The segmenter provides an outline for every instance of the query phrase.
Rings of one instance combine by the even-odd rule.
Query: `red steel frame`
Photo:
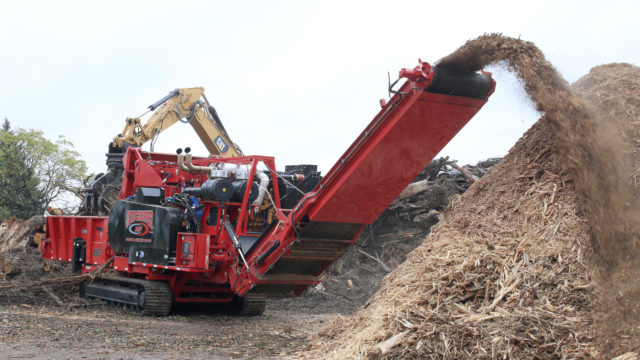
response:
[[[238,281],[237,272],[231,268],[239,266],[235,250],[229,236],[220,225],[207,225],[206,220],[210,211],[218,210],[220,203],[203,201],[202,234],[178,233],[176,261],[175,266],[130,262],[126,254],[115,254],[108,243],[108,217],[58,216],[49,216],[47,220],[47,239],[43,241],[42,250],[44,258],[71,261],[74,239],[81,238],[86,241],[87,255],[82,271],[87,272],[104,263],[115,255],[111,268],[129,276],[137,276],[152,280],[168,281],[177,302],[229,302],[235,293],[229,285]],[[119,198],[125,199],[133,195],[138,187],[164,187],[166,196],[172,196],[177,186],[183,188],[188,184],[197,186],[207,179],[206,174],[185,172],[178,168],[176,155],[169,154],[145,152],[137,148],[129,148],[123,159],[125,167],[122,189]],[[249,180],[254,178],[259,163],[265,164],[267,169],[275,169],[274,157],[262,156],[245,156],[225,159],[217,157],[194,157],[193,164],[199,166],[206,166],[213,163],[230,163],[250,166]],[[239,236],[248,235],[249,215],[257,206],[248,204],[251,187],[247,187],[242,203],[226,203],[230,215],[236,219],[235,231]],[[182,252],[182,244],[185,240],[193,244],[193,253],[188,254],[188,260]],[[273,185],[275,207],[281,209],[277,180]],[[199,297],[185,297],[184,294],[199,293]],[[267,170],[273,179],[277,174],[271,170]],[[209,293],[209,298],[201,296]]]

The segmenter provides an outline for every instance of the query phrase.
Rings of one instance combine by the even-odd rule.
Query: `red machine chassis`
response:
[[[112,268],[125,276],[168,282],[175,302],[225,303],[237,296],[269,296],[300,295],[308,286],[320,283],[322,273],[354,243],[365,226],[373,221],[403,189],[481,108],[493,91],[495,84],[490,78],[491,88],[483,99],[447,95],[425,91],[433,80],[433,71],[427,63],[421,63],[417,68],[400,72],[407,80],[332,168],[314,190],[310,192],[292,209],[282,209],[274,159],[266,156],[248,156],[233,158],[201,157],[192,159],[195,166],[230,164],[245,166],[250,169],[248,182],[253,183],[259,170],[270,176],[273,216],[255,231],[261,215],[266,220],[266,213],[250,202],[251,186],[247,186],[242,202],[228,203],[202,201],[201,232],[178,232],[174,260],[169,264],[142,263],[133,261],[125,254],[115,253],[109,244],[109,217],[49,216],[47,220],[47,238],[42,244],[43,258],[73,261],[74,239],[82,239],[86,244],[86,251],[80,255],[83,272],[89,271],[113,258]],[[207,180],[207,173],[182,171],[177,155],[146,152],[136,148],[129,148],[123,159],[124,178],[119,199],[128,199],[141,187],[163,188],[165,196],[170,197],[188,187],[198,187]],[[253,244],[240,254],[232,242],[234,235]],[[223,227],[223,220],[233,224],[233,234]],[[216,218],[213,223],[206,219]]]

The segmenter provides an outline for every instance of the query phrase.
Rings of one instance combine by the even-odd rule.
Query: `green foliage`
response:
[[[42,131],[18,129],[11,131],[8,122],[5,118],[0,143],[0,176],[3,180],[0,184],[0,218],[4,218],[7,213],[23,218],[40,212],[54,202],[57,207],[62,207],[69,210],[78,199],[72,193],[77,193],[77,189],[81,188],[86,177],[87,168],[85,162],[80,159],[80,155],[74,148],[71,142],[62,137],[53,142],[46,138]],[[25,210],[18,211],[16,206],[25,206]]]
[[[27,155],[26,161],[27,167],[34,169],[35,175],[41,182],[39,188],[45,194],[43,199],[45,207],[55,200],[60,199],[64,193],[81,186],[86,176],[87,168],[85,162],[80,159],[80,155],[74,148],[72,143],[61,136],[58,139],[55,143],[45,138],[42,131],[20,129],[16,132]]]
[[[10,130],[10,126],[6,118],[3,127],[0,133],[0,221],[12,216],[23,218],[28,218],[43,211],[43,194],[38,188],[39,182],[32,169],[26,166],[26,155],[23,148],[19,145],[20,141],[19,137]]]

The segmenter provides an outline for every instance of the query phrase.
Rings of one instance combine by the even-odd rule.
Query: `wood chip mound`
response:
[[[614,224],[622,225],[626,235],[620,243],[607,244],[604,253],[607,257],[603,260],[599,258],[599,265],[604,262],[605,267],[596,267],[598,271],[596,278],[599,285],[596,290],[600,295],[600,308],[595,317],[600,329],[598,341],[603,353],[613,356],[632,350],[640,352],[640,276],[640,264],[638,227],[640,195],[640,68],[631,64],[615,63],[595,67],[587,74],[572,85],[574,91],[598,109],[602,122],[618,132],[625,145],[619,150],[623,157],[625,172],[625,179],[631,186],[631,194],[626,201],[628,205],[623,216],[632,218],[624,225],[615,221],[615,216],[611,216]]]
[[[434,227],[424,243],[409,255],[408,259],[385,278],[381,289],[352,317],[340,318],[320,332],[311,351],[300,356],[312,358],[350,359],[374,358],[467,359],[525,358],[607,358],[638,350],[631,340],[628,347],[603,346],[599,314],[603,312],[599,280],[625,266],[635,254],[635,207],[628,201],[634,193],[629,181],[630,170],[623,155],[628,153],[608,120],[572,92],[571,88],[532,43],[493,34],[471,40],[454,53],[440,61],[439,65],[462,71],[475,71],[499,62],[515,72],[543,116],[513,147],[503,161],[451,204],[442,221]]]

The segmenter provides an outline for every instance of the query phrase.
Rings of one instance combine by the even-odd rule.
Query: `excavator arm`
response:
[[[139,117],[127,118],[122,132],[116,136],[110,144],[107,156],[108,171],[95,177],[84,190],[85,196],[79,212],[83,215],[103,215],[108,214],[110,208],[120,192],[122,181],[123,168],[122,159],[127,147],[140,147],[150,141],[152,152],[155,139],[159,134],[178,122],[189,123],[193,128],[210,153],[224,158],[244,156],[239,146],[232,142],[213,106],[208,102],[202,87],[175,89],[158,101],[148,106],[148,111]],[[153,112],[147,121],[143,123],[141,117],[149,113]]]
[[[114,138],[112,145],[115,149],[123,149],[126,144],[138,147],[153,139],[178,121],[191,124],[210,154],[225,157],[235,157],[244,155],[241,150],[230,138],[223,126],[215,110],[207,101],[202,87],[176,89],[157,102],[148,106],[149,111],[155,111],[144,125],[140,118],[127,118],[123,132]]]

